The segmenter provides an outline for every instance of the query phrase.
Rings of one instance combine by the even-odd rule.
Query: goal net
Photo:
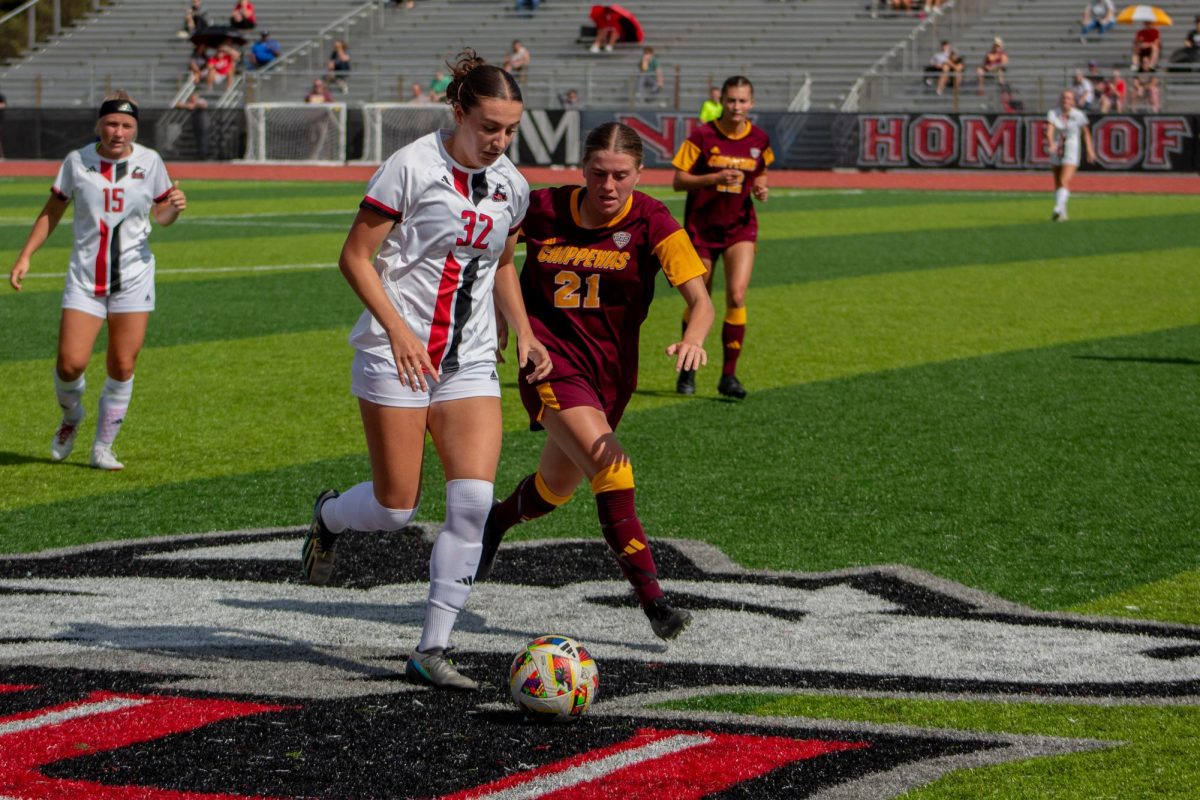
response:
[[[443,104],[413,105],[390,103],[363,104],[363,115],[364,135],[362,161],[380,164],[396,150],[437,129],[453,126],[453,115],[449,106]]]
[[[247,125],[247,140],[245,160],[253,162],[275,162],[344,163],[346,159],[347,133],[347,107],[340,103],[253,103],[246,105]]]

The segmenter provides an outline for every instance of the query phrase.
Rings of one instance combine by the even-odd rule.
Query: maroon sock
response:
[[[514,491],[492,511],[489,520],[490,525],[502,533],[520,523],[541,517],[553,511],[557,506],[545,500],[536,488],[535,474],[530,474],[520,481]]]
[[[725,322],[722,328],[723,360],[722,376],[734,375],[736,371],[737,360],[740,355],[745,336],[745,325],[741,325]]]
[[[645,607],[663,594],[658,582],[656,569],[642,525],[636,514],[633,488],[602,492],[595,495],[599,519],[604,537],[625,576],[632,586],[642,606]]]

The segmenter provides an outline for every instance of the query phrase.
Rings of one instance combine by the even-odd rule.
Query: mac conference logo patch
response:
[[[667,709],[663,702],[728,691],[943,698],[1133,698],[1149,704],[1200,693],[1200,628],[1036,612],[915,570],[888,566],[814,575],[741,571],[710,546],[688,541],[656,541],[655,552],[668,593],[695,615],[691,629],[669,646],[655,639],[601,541],[555,541],[506,545],[491,580],[477,585],[455,632],[459,667],[484,685],[478,694],[440,693],[403,680],[404,655],[416,644],[424,614],[431,530],[416,527],[394,534],[346,534],[330,587],[311,587],[296,580],[301,532],[277,530],[169,538],[0,558],[0,796],[7,798],[214,798],[454,797],[620,796],[624,798],[776,797],[891,798],[955,769],[1111,747],[1113,742],[924,729],[805,718],[756,717]],[[507,666],[521,644],[550,631],[586,642],[601,671],[599,700],[576,725],[548,726],[525,722],[508,701]]]

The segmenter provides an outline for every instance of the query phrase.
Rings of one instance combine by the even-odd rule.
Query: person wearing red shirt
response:
[[[1155,27],[1153,22],[1147,21],[1142,29],[1135,34],[1132,51],[1131,68],[1140,71],[1151,71],[1156,69],[1161,50],[1161,32]]]

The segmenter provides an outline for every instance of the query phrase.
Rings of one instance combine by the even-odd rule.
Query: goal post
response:
[[[449,106],[442,104],[416,105],[393,103],[363,103],[363,149],[362,162],[381,163],[397,150],[423,136],[440,128],[453,126],[453,113]]]
[[[347,148],[347,107],[341,103],[252,103],[246,105],[247,137],[245,160],[249,162],[295,162],[337,164],[345,164]]]

